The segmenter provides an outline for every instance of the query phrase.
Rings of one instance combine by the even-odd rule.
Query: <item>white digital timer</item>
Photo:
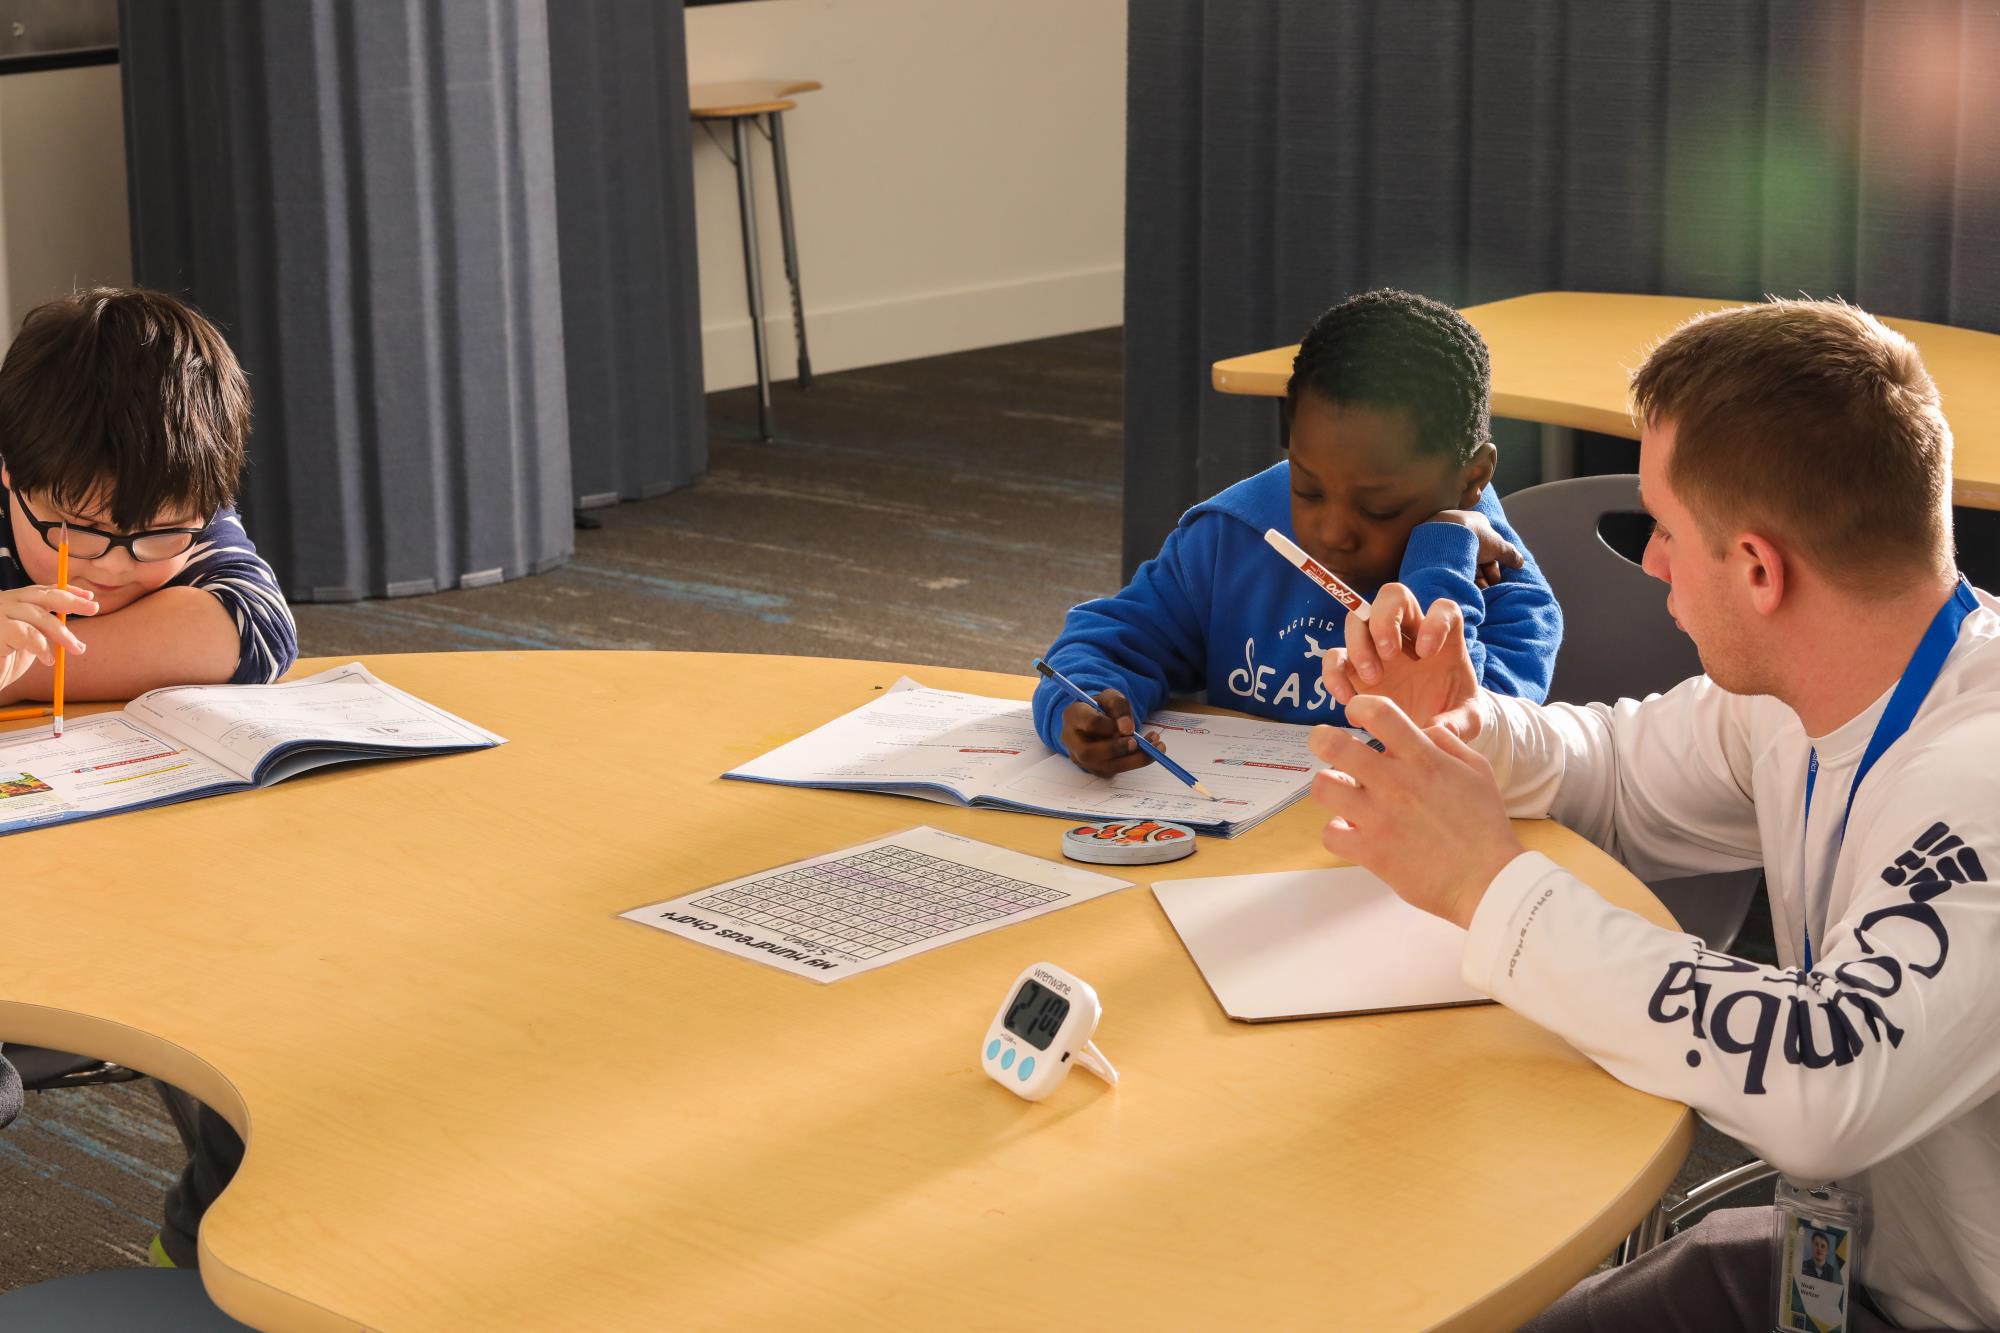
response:
[[[1024,1099],[1037,1102],[1051,1094],[1067,1075],[1072,1065],[1081,1065],[1116,1086],[1120,1076],[1091,1041],[1101,1017],[1101,1006],[1091,986],[1053,963],[1041,962],[1026,968],[1010,986],[981,1044],[981,1063],[988,1075]]]

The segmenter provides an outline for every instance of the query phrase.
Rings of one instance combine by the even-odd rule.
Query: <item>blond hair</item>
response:
[[[1842,301],[1768,299],[1762,304],[1699,315],[1662,340],[1631,379],[1635,411],[1642,423],[1676,428],[1668,479],[1708,540],[1718,548],[1737,532],[1756,529],[1793,547],[1820,570],[1877,587],[1913,570],[1947,568],[1952,557],[1949,494],[1952,439],[1935,386],[1913,343],[1871,315]]]

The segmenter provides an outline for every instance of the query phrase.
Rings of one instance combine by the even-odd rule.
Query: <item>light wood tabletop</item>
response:
[[[1481,332],[1491,352],[1493,415],[1635,438],[1639,432],[1630,416],[1627,378],[1657,341],[1694,314],[1744,304],[1706,298],[1582,292],[1542,292],[1466,308],[1461,312]],[[1938,387],[1954,437],[1954,501],[1960,505],[2000,510],[2000,335],[1910,320],[1883,320],[1916,343]],[[1214,362],[1211,383],[1222,393],[1283,396],[1297,344]]]
[[[907,670],[928,684],[1026,698],[1029,678],[925,667],[757,656],[548,652],[370,658],[381,678],[511,738],[492,752],[322,770],[270,789],[7,837],[0,909],[0,1037],[96,1054],[168,1079],[213,1105],[247,1136],[247,1161],[201,1227],[202,1273],[217,1302],[241,1320],[272,1329],[579,1330],[786,1326],[1247,1327],[1332,1323],[1371,1330],[1509,1328],[1596,1265],[1672,1179],[1690,1140],[1689,1112],[1618,1084],[1548,1033],[1496,1006],[1252,1026],[1226,1020],[1147,888],[1137,887],[825,987],[618,919],[619,911],[921,823],[1055,858],[1062,821],[889,798],[719,781],[718,773],[869,699]],[[1047,958],[1093,982],[1106,1005],[1097,1040],[1124,1076],[1116,1090],[1079,1076],[1041,1105],[1012,1098],[980,1072],[977,1045],[1007,982]],[[1313,805],[1304,801],[1249,834],[1131,878],[1243,873],[1326,864]],[[1556,825],[1535,822],[1522,836],[1652,921],[1665,911],[1615,862]]]
[[[690,112],[694,119],[724,119],[792,110],[797,105],[791,98],[798,94],[822,89],[823,83],[808,79],[760,79],[703,84],[690,87]]]

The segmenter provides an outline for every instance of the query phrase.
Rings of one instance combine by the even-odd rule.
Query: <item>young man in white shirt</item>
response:
[[[2000,894],[1988,878],[2000,865],[2000,602],[1963,584],[1952,565],[1949,429],[1915,347],[1868,315],[1839,303],[1776,301],[1694,320],[1665,341],[1635,375],[1642,497],[1657,524],[1644,561],[1699,650],[1706,674],[1640,703],[1537,706],[1477,689],[1449,602],[1423,612],[1393,584],[1324,663],[1329,688],[1387,749],[1379,754],[1332,727],[1315,733],[1328,849],[1379,874],[1410,902],[1467,928],[1466,979],[1556,1033],[1630,1086],[1687,1103],[1803,1185],[1834,1182],[1868,1200],[1852,1328],[2000,1329]],[[1587,1280],[1529,1326],[1536,1331],[1773,1327],[1770,1210],[1726,1210],[1633,1264]],[[1739,961],[1618,909],[1514,837],[1507,816],[1558,818],[1647,878],[1763,865],[1781,967]],[[1414,651],[1399,648],[1403,625],[1417,627]]]

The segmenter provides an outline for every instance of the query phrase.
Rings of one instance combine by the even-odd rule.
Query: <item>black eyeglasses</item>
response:
[[[161,528],[125,535],[57,521],[45,521],[38,518],[17,491],[13,497],[27,520],[51,550],[60,550],[63,530],[66,526],[71,557],[83,560],[96,560],[108,554],[112,549],[122,547],[139,563],[150,563],[172,559],[188,551],[203,528]]]

